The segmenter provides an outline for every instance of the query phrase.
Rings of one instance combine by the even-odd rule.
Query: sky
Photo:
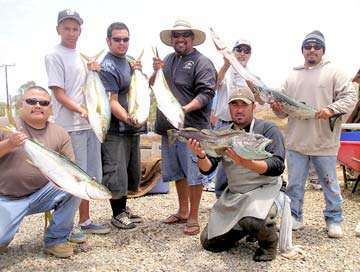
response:
[[[149,75],[152,73],[152,47],[156,45],[162,58],[169,53],[174,52],[172,48],[162,44],[159,38],[160,31],[171,28],[178,17],[189,18],[194,27],[202,30],[208,35],[205,43],[196,48],[211,59],[218,69],[223,63],[222,56],[217,52],[209,34],[209,27],[213,28],[219,37],[231,48],[238,38],[250,39],[252,46],[252,55],[248,63],[250,70],[261,78],[264,83],[270,87],[277,88],[284,82],[292,67],[303,63],[303,57],[301,53],[301,45],[305,35],[316,29],[321,31],[325,36],[326,50],[324,57],[336,63],[351,79],[360,68],[359,0],[330,1],[326,0],[250,0],[224,0],[220,1],[188,0],[175,1],[171,0],[106,0],[102,1],[86,0],[0,0],[0,66],[4,64],[15,65],[7,68],[8,90],[13,96],[19,87],[29,81],[35,81],[37,85],[47,87],[47,77],[43,58],[61,40],[56,32],[57,16],[59,11],[65,9],[75,9],[84,20],[77,48],[86,55],[93,56],[102,49],[108,50],[106,42],[106,29],[112,23],[118,21],[126,23],[130,30],[130,42],[128,54],[136,58],[145,50],[142,60],[144,72]],[[0,101],[6,101],[6,84],[4,67],[0,67]]]

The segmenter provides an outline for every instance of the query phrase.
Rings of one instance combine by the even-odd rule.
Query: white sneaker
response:
[[[360,222],[359,222],[356,227],[355,230],[356,236],[360,236]]]
[[[342,229],[340,224],[332,223],[327,223],[327,228],[328,236],[331,238],[341,238],[343,235]]]
[[[215,183],[211,182],[203,184],[203,191],[214,192],[215,192]]]
[[[295,231],[300,230],[304,228],[303,223],[302,221],[298,220],[293,216],[292,217],[292,230]]]

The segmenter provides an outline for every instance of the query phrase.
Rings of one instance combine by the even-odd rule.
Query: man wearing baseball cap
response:
[[[284,170],[285,149],[281,132],[279,128],[271,122],[266,120],[255,119],[254,112],[256,107],[254,93],[247,87],[241,87],[229,94],[228,104],[232,123],[222,129],[244,130],[248,133],[260,134],[273,141],[265,149],[274,156],[261,160],[248,160],[237,155],[233,149],[229,148],[226,152],[226,156],[221,158],[208,157],[196,140],[189,140],[189,145],[192,151],[199,157],[198,166],[203,174],[211,173],[221,160],[227,173],[228,185],[212,208],[208,224],[202,232],[200,239],[203,247],[207,250],[215,252],[223,251],[235,246],[236,242],[244,237],[250,235],[258,241],[259,248],[255,251],[254,261],[269,261],[275,259],[277,250],[278,238],[275,223],[275,218],[280,207],[277,202],[283,182],[280,176]]]
[[[57,25],[56,29],[60,37],[60,44],[56,45],[51,53],[45,56],[45,64],[48,76],[48,86],[52,91],[53,111],[55,122],[63,127],[69,133],[74,150],[76,163],[91,176],[96,178],[97,182],[101,183],[102,179],[101,150],[101,145],[95,134],[89,125],[87,113],[86,109],[82,106],[86,104],[82,87],[85,82],[87,72],[76,46],[81,33],[81,27],[83,20],[77,12],[69,8],[58,13]],[[82,200],[79,210],[79,227],[74,230],[70,237],[70,241],[75,242],[85,242],[85,237],[82,233],[105,234],[111,231],[108,227],[95,224],[90,220],[89,201]],[[88,63],[88,69],[94,71],[100,71],[100,65],[96,62]]]

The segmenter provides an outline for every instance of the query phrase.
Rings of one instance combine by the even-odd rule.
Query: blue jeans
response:
[[[326,222],[331,223],[340,223],[343,221],[342,202],[342,198],[336,170],[336,156],[314,156],[304,155],[295,151],[287,150],[286,156],[287,160],[288,178],[289,182],[287,188],[287,194],[291,200],[290,204],[292,215],[296,217],[298,220],[302,220],[303,216],[303,212],[302,212],[305,190],[305,185],[308,174],[310,161],[312,162],[315,170],[319,178],[325,198],[326,207],[323,212]]]
[[[92,129],[88,130],[74,131],[69,132],[71,139],[75,155],[76,164],[87,173],[90,177],[95,177],[97,182],[101,184],[102,182],[102,174],[101,151],[101,143],[100,143]]]
[[[187,144],[188,143],[183,143],[177,140],[174,144],[169,144],[167,136],[162,136],[161,155],[162,153],[162,177],[164,182],[178,181],[179,180],[186,179],[189,185],[196,185],[203,184],[207,180],[207,176],[201,174],[197,164],[198,159],[194,153],[190,149]]]
[[[219,198],[227,186],[228,185],[228,181],[226,175],[224,167],[221,161],[220,161],[216,170],[217,170],[216,175],[215,190],[216,198]],[[223,120],[218,119],[215,124],[214,129],[215,130],[217,130],[226,126],[229,126],[229,123],[225,122],[221,121]]]
[[[54,187],[52,183],[49,182],[36,192],[28,196],[17,199],[0,196],[0,247],[6,245],[12,241],[15,235],[23,218],[28,215],[44,212],[54,209],[51,222],[45,233],[44,239],[45,247],[50,247],[67,241],[67,238],[73,227],[75,213],[79,207],[81,199],[65,192],[61,191]],[[31,229],[26,230],[31,232]]]

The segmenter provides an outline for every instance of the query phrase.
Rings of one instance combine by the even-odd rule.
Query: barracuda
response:
[[[253,75],[244,68],[241,64],[236,58],[232,52],[221,40],[217,35],[211,27],[210,30],[210,34],[217,50],[220,53],[227,59],[238,74],[247,81],[251,81],[255,90],[260,96],[263,101],[269,104],[275,102],[281,102],[283,107],[283,112],[287,114],[290,118],[305,119],[314,119],[316,114],[317,110],[301,102],[295,100],[273,89],[269,88],[257,77]],[[339,113],[329,118],[329,125],[332,132],[337,119],[345,113]]]
[[[240,156],[246,159],[257,160],[272,157],[272,154],[266,151],[265,148],[271,141],[271,140],[259,134],[246,133],[245,131],[241,130],[226,129],[218,130],[208,130],[206,129],[200,130],[193,128],[187,128],[179,130],[172,129],[167,131],[169,142],[174,143],[177,139],[182,142],[187,142],[190,138],[199,141],[200,144],[205,153],[212,157],[221,157],[225,155],[225,150],[231,147]]]
[[[109,101],[109,97],[101,81],[97,72],[93,71],[87,71],[86,81],[83,87],[85,97],[89,123],[95,133],[97,137],[101,143],[104,141],[110,125],[111,113],[110,105]],[[88,62],[95,61],[101,55],[104,50],[103,50],[93,57],[89,57],[84,54],[80,53],[83,58]]]

